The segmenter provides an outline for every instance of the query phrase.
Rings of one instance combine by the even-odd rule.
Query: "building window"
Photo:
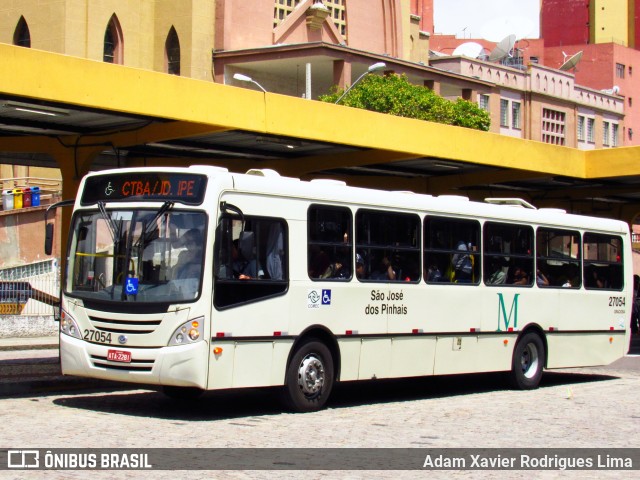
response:
[[[595,143],[594,134],[595,120],[592,118],[587,118],[587,142],[591,143]]]
[[[565,145],[565,113],[551,109],[543,108],[541,133],[543,142],[558,145]]]
[[[619,125],[616,123],[612,123],[611,145],[613,147],[617,147],[618,145]]]
[[[31,46],[30,32],[28,26],[24,17],[21,17],[16,27],[13,38],[13,45],[20,46],[30,48]]]
[[[609,146],[610,144],[610,122],[604,121],[603,124],[603,145],[605,146]]]
[[[336,27],[342,36],[346,38],[347,34],[346,21],[346,11],[345,0],[324,0],[324,4],[330,11],[330,15]]]
[[[577,140],[581,142],[584,142],[586,137],[585,136],[585,117],[581,115],[579,115],[577,120]]]
[[[505,99],[501,99],[500,104],[500,126],[503,127],[508,127],[509,125],[509,110],[508,112],[509,106],[509,101]]]
[[[480,94],[478,100],[478,104],[480,109],[487,111],[489,111],[489,95],[484,94]]]
[[[530,58],[530,62],[533,64],[538,64],[539,62],[539,58],[536,56],[531,56]]]
[[[300,0],[276,0],[274,10],[274,28],[278,26],[295,8],[300,2]]]
[[[103,61],[108,63],[123,64],[123,39],[121,27],[116,15],[113,14],[106,28],[104,38]]]
[[[515,129],[520,129],[521,127],[521,104],[518,102],[512,102],[511,110],[512,116],[512,128]]]
[[[180,58],[181,56],[179,39],[175,28],[172,26],[167,37],[165,44],[165,48],[166,70],[168,74],[180,75]]]
[[[624,78],[625,76],[625,66],[624,64],[616,63],[616,77],[619,78]]]

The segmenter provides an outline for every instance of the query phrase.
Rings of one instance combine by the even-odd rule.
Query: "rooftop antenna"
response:
[[[584,51],[580,51],[567,59],[568,55],[563,52],[564,58],[564,62],[559,68],[559,70],[568,71],[572,69],[576,70],[577,65],[580,61]]]
[[[491,52],[489,56],[489,61],[498,62],[502,60],[506,57],[511,55],[511,52],[515,44],[516,38],[515,34],[511,34],[502,39]]]
[[[474,42],[466,42],[461,44],[456,47],[452,54],[454,56],[464,56],[472,58],[477,58],[481,55],[483,50],[483,46],[478,43]]]

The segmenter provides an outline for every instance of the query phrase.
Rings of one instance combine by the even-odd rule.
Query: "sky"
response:
[[[434,0],[434,33],[439,34],[455,35],[460,38],[484,38],[488,40],[497,41],[513,33],[519,38],[539,38],[539,16],[540,0]]]

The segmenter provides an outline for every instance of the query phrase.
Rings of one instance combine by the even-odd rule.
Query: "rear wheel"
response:
[[[510,376],[511,383],[516,388],[524,390],[529,389],[534,389],[538,387],[542,377],[545,360],[545,350],[543,342],[538,334],[531,332],[524,335],[518,342],[514,351],[512,363],[512,370]]]
[[[332,355],[324,343],[312,338],[305,341],[296,351],[287,368],[284,393],[284,401],[291,410],[298,412],[307,412],[319,410],[324,406],[331,392],[334,381],[334,369]]]

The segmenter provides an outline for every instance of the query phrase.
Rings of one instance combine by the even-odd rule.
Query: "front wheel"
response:
[[[331,392],[334,381],[334,371],[332,355],[325,344],[316,339],[308,339],[295,352],[287,369],[285,381],[284,400],[287,406],[292,410],[298,412],[309,412],[319,410],[324,406]]]
[[[512,370],[510,374],[510,379],[513,386],[521,390],[534,389],[538,387],[542,377],[545,360],[545,350],[543,342],[538,334],[530,332],[524,335],[518,342],[514,351],[512,363]]]

